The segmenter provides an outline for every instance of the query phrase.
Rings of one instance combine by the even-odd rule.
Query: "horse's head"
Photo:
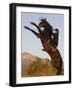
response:
[[[43,27],[44,28],[48,26],[48,22],[47,22],[46,18],[44,19],[40,19],[39,27]]]

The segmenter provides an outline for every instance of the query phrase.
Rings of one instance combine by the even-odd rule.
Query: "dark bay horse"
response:
[[[42,20],[39,24],[39,26],[37,25],[33,22],[30,23],[35,26],[37,28],[38,32],[39,33],[36,32],[32,29],[26,26],[23,27],[25,28],[32,32],[36,37],[40,39],[43,47],[43,51],[47,52],[51,57],[51,62],[53,67],[56,68],[57,72],[56,71],[56,75],[60,75],[62,70],[62,59],[61,55],[59,51],[55,46],[55,45],[54,46],[49,43],[52,42],[53,44],[57,44],[56,43],[55,39],[56,40],[58,38],[57,34],[53,34],[52,28],[52,26],[50,26],[50,25],[45,19],[44,21]],[[44,28],[43,32],[40,27],[44,27]],[[57,29],[54,31],[59,31]],[[53,35],[53,39],[51,36]],[[45,24],[46,21],[46,26]],[[49,32],[50,32],[50,33],[49,34]],[[52,40],[51,41],[51,39],[52,39]],[[53,40],[54,40],[54,41],[53,41]]]

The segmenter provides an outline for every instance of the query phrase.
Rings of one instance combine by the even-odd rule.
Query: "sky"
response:
[[[43,48],[41,42],[33,33],[23,27],[26,26],[27,26],[31,28],[35,31],[38,32],[38,30],[34,26],[30,24],[30,22],[34,22],[38,25],[40,21],[39,19],[42,18],[46,18],[47,21],[51,24],[54,29],[57,28],[59,29],[59,39],[58,48],[61,54],[62,58],[64,57],[64,15],[63,14],[59,14],[55,13],[57,14],[49,13],[36,13],[26,12],[22,12],[21,15],[21,32],[22,30],[21,35],[22,33],[21,38],[22,36],[21,40],[22,38],[21,42],[22,40],[21,46],[22,54],[24,52],[28,52],[36,56],[38,56],[44,58],[48,58],[49,57],[50,58],[48,54],[45,52],[41,50]]]

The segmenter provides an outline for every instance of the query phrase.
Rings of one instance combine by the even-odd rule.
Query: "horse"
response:
[[[40,39],[42,44],[43,48],[42,50],[46,52],[50,55],[51,59],[51,61],[53,68],[57,70],[56,73],[56,75],[60,75],[62,70],[62,65],[63,61],[62,63],[62,58],[60,53],[58,49],[56,47],[58,43],[57,39],[58,41],[57,37],[58,39],[58,29],[53,30],[56,32],[54,32],[52,31],[52,27],[47,21],[43,19],[39,24],[40,25],[37,25],[33,22],[30,23],[35,26],[39,32],[38,33],[36,32],[32,29],[26,26],[23,27],[27,29],[30,31],[39,39]],[[43,32],[40,27],[44,27]],[[54,45],[49,44],[51,43]],[[52,37],[53,34],[53,39]],[[55,40],[56,40],[56,41],[55,42]],[[57,42],[57,43],[56,44],[56,42]]]

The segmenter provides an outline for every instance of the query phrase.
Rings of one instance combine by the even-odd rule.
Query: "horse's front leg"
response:
[[[28,28],[30,27],[24,26],[24,28],[30,31],[38,38],[40,38],[40,35],[32,29]]]
[[[36,27],[39,32],[40,34],[41,32],[41,30],[38,25],[37,25],[33,22],[29,22]]]

